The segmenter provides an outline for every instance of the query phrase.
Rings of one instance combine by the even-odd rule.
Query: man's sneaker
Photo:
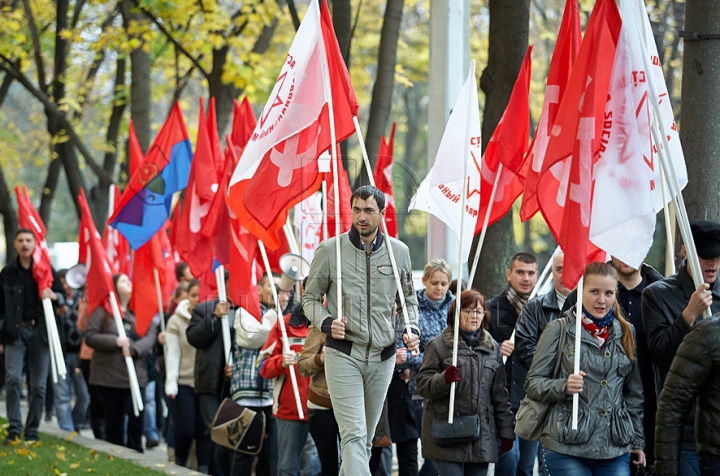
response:
[[[28,436],[26,435],[24,439],[25,439],[26,442],[36,442],[40,440],[39,435],[32,435]]]
[[[44,421],[47,422],[51,422],[52,420],[52,413],[50,412],[45,412]]]

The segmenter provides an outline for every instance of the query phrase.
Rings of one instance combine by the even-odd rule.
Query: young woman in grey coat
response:
[[[575,335],[576,318],[574,309],[568,310],[561,319],[550,322],[541,336],[525,384],[526,396],[537,401],[552,404],[545,418],[541,440],[548,472],[554,476],[610,476],[629,475],[631,456],[634,464],[645,464],[644,447],[642,383],[635,353],[634,329],[624,318],[615,296],[618,278],[615,269],[609,264],[596,262],[587,265],[583,278],[584,282],[581,339],[580,375],[574,375]],[[573,394],[579,394],[578,430],[571,429]],[[564,317],[566,338],[563,347],[559,350],[560,334]],[[561,361],[558,374],[555,379],[553,374],[559,351]]]
[[[423,457],[434,459],[440,476],[485,476],[489,463],[497,462],[498,452],[497,437],[501,438],[503,451],[510,451],[515,440],[508,392],[505,387],[505,373],[498,344],[483,327],[487,310],[483,296],[476,291],[462,291],[460,302],[461,308],[457,360],[457,366],[451,366],[456,299],[448,310],[448,326],[427,345],[417,379],[418,393],[425,398],[421,437]],[[438,446],[432,435],[434,426],[448,419],[451,382],[456,382],[454,413],[456,417],[477,414],[481,417],[481,437],[477,441],[447,446]]]

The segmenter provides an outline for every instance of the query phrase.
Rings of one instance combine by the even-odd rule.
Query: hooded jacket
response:
[[[188,341],[186,332],[192,316],[189,310],[189,302],[186,298],[178,304],[174,313],[167,322],[166,333],[167,354],[165,391],[167,395],[177,395],[179,385],[194,387],[194,370],[196,354],[196,350]]]

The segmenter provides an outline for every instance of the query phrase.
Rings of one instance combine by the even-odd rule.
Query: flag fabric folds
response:
[[[20,228],[30,229],[34,234],[36,242],[36,246],[32,254],[33,264],[32,274],[40,293],[47,288],[51,288],[53,283],[53,276],[51,262],[49,256],[47,244],[45,239],[47,231],[37,210],[33,207],[26,189],[23,187],[22,193],[19,186],[15,186],[15,191],[18,204],[18,224]]]
[[[257,124],[257,120],[249,100],[246,95],[240,104],[237,100],[234,100],[233,117],[231,138],[232,142],[236,149],[236,155],[240,156],[244,148],[250,139]]]
[[[393,122],[389,139],[382,136],[379,148],[377,160],[373,176],[376,187],[384,193],[386,200],[386,208],[385,221],[388,233],[391,237],[398,238],[398,230],[396,210],[392,185],[393,154],[394,148],[394,141],[396,126],[395,122]]]
[[[519,173],[523,166],[528,144],[530,126],[529,93],[531,76],[532,52],[532,45],[529,45],[515,83],[506,109],[490,139],[482,157],[480,207],[475,233],[481,233],[490,203],[490,199],[500,166],[503,165],[497,185],[488,223],[488,227],[500,219],[511,209],[518,196],[522,193],[524,181]]]
[[[452,110],[442,138],[434,164],[421,184],[411,201],[409,209],[423,210],[436,216],[455,232],[458,244],[462,243],[462,260],[467,261],[470,251],[480,204],[480,187],[481,133],[474,63]],[[467,188],[465,211],[461,207],[461,200],[466,180]],[[465,221],[463,231],[464,236],[460,237],[461,221]]]
[[[179,105],[176,103],[167,119],[147,153],[143,164],[132,176],[120,200],[118,209],[110,219],[111,225],[124,235],[133,249],[137,249],[148,241],[163,225],[169,216],[174,192],[184,189],[187,184],[192,156],[192,150],[185,125]]]
[[[565,253],[562,282],[570,289],[574,288],[582,275],[591,249],[589,239],[593,183],[592,171],[603,143],[603,120],[617,43],[622,21],[615,0],[598,0],[591,15],[576,63],[573,68],[565,94],[561,103],[549,142],[537,189],[539,206],[552,233]],[[563,164],[558,174],[555,164]]]
[[[318,190],[320,184],[317,157],[331,146],[328,101],[331,92],[337,143],[355,132],[352,116],[357,112],[357,104],[330,22],[320,19],[317,9],[311,4],[296,35],[284,64],[258,122],[234,172],[227,195],[227,201],[237,217],[250,232],[263,241],[268,249],[278,248],[279,244],[276,240],[277,232],[284,224],[290,208]],[[322,63],[326,60],[329,84],[324,84]],[[323,18],[328,17],[327,5],[322,2]],[[324,49],[327,57],[321,57]]]
[[[581,27],[577,0],[567,0],[549,68],[545,93],[541,115],[521,173],[525,178],[520,211],[520,219],[525,222],[539,211],[536,192],[539,175],[543,167],[547,145],[556,119],[559,105],[563,98],[571,72],[579,51],[581,39]]]
[[[92,218],[85,195],[84,190],[81,189],[78,199],[81,213],[79,240],[80,246],[86,249],[85,259],[84,263],[87,268],[87,281],[86,290],[88,301],[88,314],[92,313],[96,308],[102,306],[108,313],[112,312],[109,301],[109,293],[115,291],[112,279],[113,271]]]
[[[340,151],[340,147],[338,144],[337,148],[338,166],[339,208],[340,233],[344,233],[349,230],[352,224],[352,213],[350,199],[352,192],[348,175],[343,166]],[[328,238],[335,236],[336,224],[333,171],[335,167],[335,162],[330,159],[330,171],[324,174],[324,179],[327,184],[327,192],[328,196],[327,203],[328,208],[327,212]]]
[[[102,238],[102,244],[105,249],[114,274],[120,273],[130,275],[130,250],[129,245],[125,237],[112,227],[111,227],[109,221],[106,223]],[[118,187],[113,185],[111,193],[113,194],[113,214],[117,207],[120,197],[120,191]],[[82,252],[80,255],[80,262],[84,259]],[[141,157],[138,165],[142,161]]]

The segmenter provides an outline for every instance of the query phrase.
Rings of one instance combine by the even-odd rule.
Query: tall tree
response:
[[[512,2],[501,0],[489,0],[490,25],[489,32],[488,63],[481,76],[480,86],[486,98],[482,125],[483,147],[484,151],[506,107],[528,46],[529,32],[529,16],[530,0],[516,0]],[[516,250],[513,230],[512,213],[508,214],[488,229],[481,252],[480,261],[473,285],[476,289],[481,289],[489,296],[497,294],[504,288],[506,281],[505,272],[510,258]],[[475,238],[470,256],[474,257],[476,247],[478,243],[479,233]]]

